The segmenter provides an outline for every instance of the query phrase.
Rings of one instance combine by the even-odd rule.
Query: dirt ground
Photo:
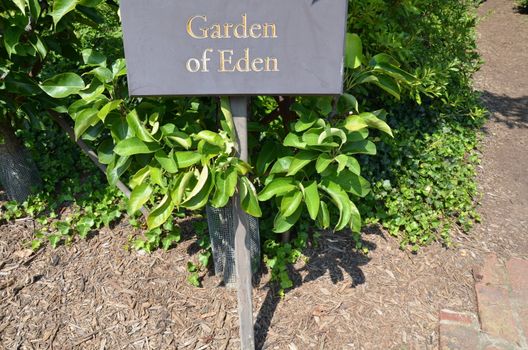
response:
[[[373,227],[364,234],[372,252],[367,256],[351,253],[352,243],[346,235],[325,234],[321,246],[308,252],[309,261],[295,266],[296,287],[281,300],[266,282],[266,275],[254,293],[257,344],[262,349],[436,349],[438,345],[438,311],[443,308],[464,311],[476,311],[471,268],[489,252],[494,251],[501,257],[528,257],[528,176],[524,177],[528,161],[528,16],[515,13],[511,0],[489,0],[482,5],[479,44],[486,63],[474,81],[493,114],[484,131],[481,149],[483,156],[479,179],[482,197],[480,210],[484,221],[469,235],[453,232],[455,247],[448,250],[436,245],[425,248],[417,256],[400,250],[397,241]],[[55,249],[45,248],[33,255],[19,238],[30,239],[33,228],[32,221],[19,221],[0,228],[0,349],[235,349],[239,347],[236,301],[236,292],[217,286],[217,281],[212,275],[205,278],[205,288],[193,288],[187,282],[186,262],[197,249],[190,241],[185,241],[174,250],[144,255],[125,249],[132,229],[125,222],[88,240]]]

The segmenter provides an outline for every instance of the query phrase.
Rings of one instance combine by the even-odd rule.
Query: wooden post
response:
[[[247,215],[241,207],[240,201],[239,190],[233,199],[235,238],[235,262],[237,275],[238,293],[238,308],[240,331],[241,350],[254,350],[255,346],[253,320],[252,286],[252,275],[250,245],[249,232],[249,225]],[[240,159],[247,162],[248,158],[247,120],[248,112],[248,97],[245,96],[241,97],[233,97],[230,99],[232,112],[237,136],[237,149]]]

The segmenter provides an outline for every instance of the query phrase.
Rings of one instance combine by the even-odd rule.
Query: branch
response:
[[[49,111],[51,117],[68,135],[81,149],[92,161],[105,175],[106,173],[106,166],[98,161],[98,157],[94,151],[81,139],[76,139],[74,131],[68,123],[57,113],[53,111]],[[116,185],[129,200],[131,195],[131,190],[122,182],[118,180]],[[141,211],[145,219],[149,216],[149,211],[145,207],[141,207],[140,211]]]

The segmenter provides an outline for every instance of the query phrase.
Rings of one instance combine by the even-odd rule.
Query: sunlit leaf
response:
[[[81,77],[74,73],[61,73],[51,78],[46,80],[40,85],[41,89],[45,92],[50,96],[54,98],[64,98],[77,93],[85,88],[85,84]]]

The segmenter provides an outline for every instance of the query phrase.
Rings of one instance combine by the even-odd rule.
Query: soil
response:
[[[443,308],[476,312],[471,269],[489,252],[496,252],[500,258],[528,257],[528,176],[524,177],[528,162],[528,45],[528,16],[516,13],[510,0],[488,0],[480,8],[479,46],[486,63],[475,79],[475,87],[482,91],[485,103],[493,113],[484,130],[481,146],[482,158],[479,180],[482,196],[479,210],[484,220],[468,235],[453,231],[454,248],[446,249],[437,244],[424,248],[416,255],[400,250],[398,241],[375,227],[366,230],[364,237],[372,252],[367,256],[352,253],[352,242],[347,235],[324,234],[320,245],[307,251],[308,261],[297,264],[294,269],[296,285],[282,300],[268,282],[266,273],[253,293],[258,349],[436,349],[438,345],[438,311]],[[126,249],[129,236],[135,232],[126,222],[102,231],[95,237],[56,249],[44,248],[35,253],[26,248],[34,229],[32,221],[21,221],[0,226],[0,349],[239,349],[236,292],[220,286],[214,276],[204,277],[204,288],[194,288],[187,283],[186,261],[196,258],[196,245],[188,239],[168,252],[160,251],[147,255]]]

